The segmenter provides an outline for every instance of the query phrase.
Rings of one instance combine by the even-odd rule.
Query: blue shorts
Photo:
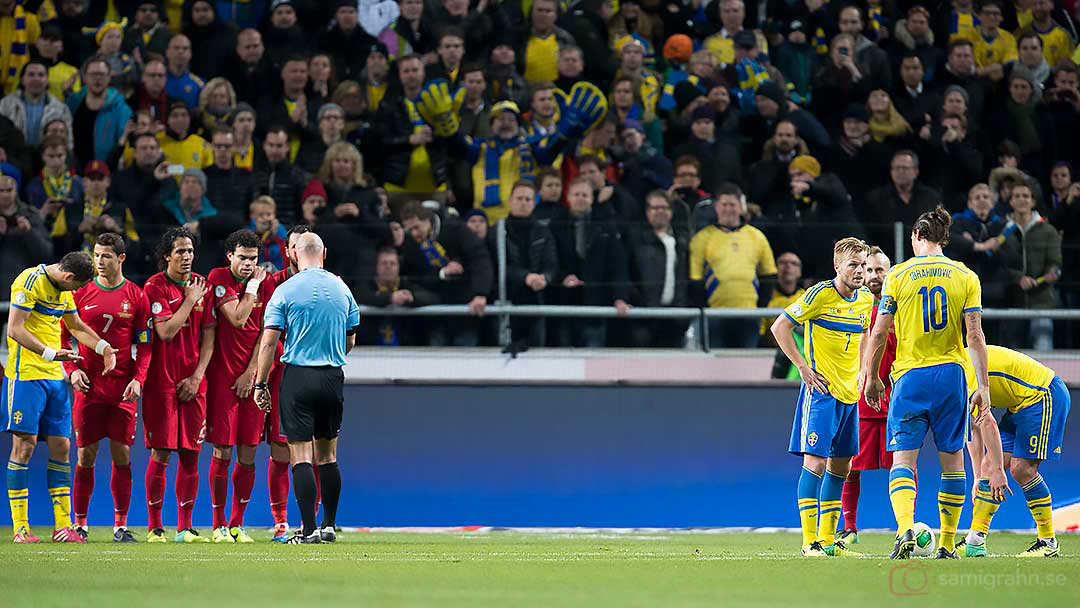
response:
[[[813,392],[804,384],[797,402],[789,447],[789,452],[793,454],[810,454],[826,458],[842,458],[855,456],[859,451],[859,424],[857,404],[847,404],[840,402],[831,395]]]
[[[3,408],[3,425],[0,431],[29,433],[43,437],[70,437],[72,428],[72,413],[70,388],[64,380],[17,380],[5,377],[0,395],[0,402]]]
[[[1070,394],[1064,382],[1056,375],[1046,391],[1042,402],[1021,409],[1016,412],[1007,412],[999,423],[1003,452],[1021,458],[1043,460],[1058,460],[1060,457],[1066,420],[1070,407]]]
[[[889,406],[887,424],[887,448],[890,452],[921,449],[928,430],[932,431],[938,452],[955,452],[964,448],[969,416],[965,373],[959,364],[950,363],[909,370],[894,384]]]

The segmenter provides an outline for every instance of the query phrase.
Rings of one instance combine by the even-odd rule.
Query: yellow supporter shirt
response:
[[[372,114],[377,111],[379,105],[384,97],[387,90],[387,85],[385,84],[377,85],[368,84],[366,87],[367,99],[369,110]]]
[[[951,18],[949,42],[952,42],[958,39],[965,39],[974,42],[979,36],[978,25],[979,27],[979,19],[972,13],[959,13],[953,12]]]
[[[446,190],[445,184],[436,184],[431,160],[425,145],[414,146],[410,156],[410,162],[404,184],[398,185],[387,183],[383,185],[388,192],[403,192],[426,193]],[[412,101],[406,98],[405,102],[415,132],[425,125],[423,120]]]
[[[1052,68],[1056,66],[1060,61],[1071,58],[1074,49],[1072,41],[1067,32],[1062,28],[1054,25],[1049,31],[1045,32],[1037,31],[1032,24],[1032,30],[1039,36],[1043,43],[1043,51],[1045,59]]]
[[[894,327],[897,340],[897,357],[892,367],[891,378],[894,385],[908,370],[952,363],[963,365],[967,358],[963,340],[964,313],[981,310],[981,284],[977,276],[963,264],[941,255],[917,256],[893,267],[887,275],[882,288],[882,297],[879,314],[895,315]]]
[[[771,297],[767,305],[768,308],[785,308],[794,302],[805,293],[806,289],[798,288],[790,295],[786,295],[779,291],[779,288],[775,288]],[[762,319],[760,334],[769,338],[772,343],[771,336],[769,331],[772,321],[768,319]]]
[[[777,271],[771,247],[762,231],[746,224],[734,230],[728,230],[712,225],[701,230],[692,239],[690,245],[690,280],[704,280],[709,307],[720,307],[753,308],[757,306],[757,296],[756,281],[758,276],[774,275]]]
[[[234,167],[249,170],[253,170],[254,154],[254,145],[250,141],[249,144],[241,151],[234,148],[234,153],[233,157],[234,163]]]
[[[25,329],[47,347],[58,351],[61,347],[61,315],[75,312],[76,308],[71,291],[61,291],[47,275],[45,264],[24,270],[16,277],[11,286],[11,306],[31,313],[25,323]],[[63,364],[57,361],[47,362],[40,356],[7,337],[8,357],[5,372],[5,378],[20,380],[64,380]]]
[[[722,66],[734,63],[735,57],[733,38],[729,36],[725,36],[723,32],[719,32],[708,37],[704,41],[704,48],[712,54],[716,60],[718,65]],[[764,54],[768,54],[768,44],[766,39],[761,33],[755,32],[758,51]]]
[[[977,67],[982,68],[995,64],[1004,64],[1008,62],[1017,60],[1018,56],[1016,38],[1005,30],[999,29],[997,36],[991,39],[977,32],[973,40],[975,59]]]
[[[1052,369],[1024,354],[1001,346],[987,345],[990,396],[991,407],[1005,408],[1014,413],[1021,409],[1035,405],[1041,405],[1046,397],[1050,384],[1056,375]],[[969,359],[965,364],[965,371],[969,396],[974,393],[977,385],[973,366]],[[974,410],[972,415],[977,415],[978,411]]]
[[[213,164],[212,150],[208,142],[200,136],[192,134],[183,140],[175,140],[162,132],[157,135],[162,152],[168,163],[184,165],[185,169],[194,168],[203,169]]]
[[[298,153],[300,145],[300,138],[294,135],[289,135],[289,160],[292,164],[294,162]],[[286,98],[284,102],[288,115],[291,117],[296,107],[296,102],[293,101]]]
[[[529,37],[525,53],[525,65],[524,78],[529,84],[547,81],[554,82],[558,77],[557,65],[558,45],[555,34],[551,33],[546,38],[540,38],[534,35]]]
[[[829,393],[840,402],[853,405],[859,402],[858,374],[860,363],[859,349],[863,335],[869,326],[874,302],[873,294],[866,288],[858,288],[850,298],[843,297],[835,287],[833,279],[816,284],[786,308],[783,314],[795,325],[804,325],[805,344],[804,349],[810,366],[824,376],[829,382]]]
[[[66,97],[64,87],[66,82],[71,76],[75,76],[71,91],[73,93],[81,90],[81,80],[78,76],[78,70],[74,67],[66,63],[60,62],[48,68],[48,92],[59,100],[63,101]]]

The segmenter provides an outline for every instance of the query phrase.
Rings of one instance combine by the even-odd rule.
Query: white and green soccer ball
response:
[[[916,546],[911,554],[916,557],[932,557],[936,546],[934,532],[927,524],[918,521],[913,528]]]

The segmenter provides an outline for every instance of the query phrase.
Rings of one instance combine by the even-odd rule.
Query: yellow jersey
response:
[[[557,59],[559,49],[555,33],[551,33],[545,38],[541,38],[534,35],[530,36],[527,43],[525,53],[525,68],[523,76],[526,81],[531,84],[547,81],[553,82],[558,78]]]
[[[1000,28],[997,36],[991,39],[984,36],[981,32],[977,32],[972,41],[974,46],[974,54],[977,67],[982,68],[995,64],[1004,64],[1008,62],[1017,60],[1018,54],[1016,41],[1012,34]]]
[[[859,400],[858,378],[860,363],[859,349],[863,333],[869,328],[875,296],[866,288],[859,288],[848,298],[843,297],[835,287],[833,279],[816,284],[785,309],[783,314],[796,325],[804,325],[805,352],[811,368],[817,371],[829,381],[829,393],[841,403],[856,405]]]
[[[1052,369],[1024,354],[1001,346],[987,345],[988,373],[991,406],[1005,408],[1014,413],[1021,409],[1034,405],[1041,405],[1056,374]],[[974,393],[976,382],[974,368],[969,359],[965,365],[969,396]],[[978,416],[978,408],[973,408],[973,415]]]
[[[915,257],[893,267],[887,275],[883,284],[879,314],[895,315],[895,332],[897,339],[897,357],[892,367],[891,378],[894,385],[908,370],[952,363],[963,365],[967,358],[963,340],[964,313],[981,311],[981,284],[977,276],[963,264],[941,255]]]
[[[185,169],[197,168],[202,169],[206,168],[213,164],[213,153],[209,144],[203,137],[193,134],[182,140],[177,140],[166,135],[164,131],[157,135],[163,155],[169,163],[183,165]]]
[[[715,225],[710,225],[698,232],[690,242],[690,279],[704,281],[709,307],[726,307],[753,308],[757,306],[757,296],[756,281],[758,276],[774,275],[777,271],[772,251],[767,239],[761,231],[749,225],[744,225],[734,230],[723,229]]]
[[[785,308],[796,301],[804,294],[806,290],[798,287],[790,294],[785,294],[780,291],[779,287],[773,289],[773,293],[767,305],[768,308]],[[763,318],[760,330],[760,334],[770,339],[770,344],[772,336],[769,330],[772,321]]]
[[[11,286],[11,306],[30,313],[25,323],[25,329],[47,347],[56,350],[61,349],[61,321],[64,314],[76,312],[76,308],[71,291],[61,291],[47,275],[45,264],[26,269],[16,277]],[[64,380],[63,363],[45,361],[42,356],[26,349],[8,336],[8,357],[4,375],[8,378],[18,380]]]
[[[1071,39],[1068,33],[1061,27],[1054,25],[1047,31],[1038,31],[1033,22],[1029,27],[1024,29],[1021,33],[1034,33],[1038,35],[1042,41],[1043,45],[1043,53],[1046,60],[1052,69],[1056,65],[1063,59],[1070,59],[1074,51],[1074,47]]]

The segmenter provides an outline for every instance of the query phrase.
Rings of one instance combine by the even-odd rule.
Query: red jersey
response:
[[[273,293],[275,286],[272,277],[268,276],[260,285],[252,310],[243,328],[237,328],[224,319],[217,327],[214,355],[209,366],[216,372],[226,371],[228,377],[234,380],[244,372],[256,348],[263,323],[264,306]],[[235,278],[228,266],[212,269],[208,276],[209,294],[211,305],[216,312],[225,304],[239,300],[243,295],[246,283]]]
[[[892,386],[890,379],[890,371],[893,363],[896,358],[897,342],[895,332],[890,330],[887,335],[886,345],[879,368],[878,374],[885,386],[884,392],[880,399],[881,411],[874,411],[867,403],[864,394],[860,395],[859,406],[859,419],[887,418]],[[876,321],[878,313],[878,303],[873,308],[870,328],[871,332]]]
[[[209,306],[211,295],[209,291],[201,301],[194,306],[188,318],[175,336],[169,341],[158,338],[153,340],[153,354],[146,385],[156,394],[174,394],[177,383],[193,375],[198,363],[202,330],[216,325],[216,318]],[[163,271],[146,280],[144,291],[149,302],[153,324],[167,322],[183,304],[185,283],[180,284],[170,280]]]
[[[152,352],[150,305],[143,290],[132,282],[125,279],[117,288],[105,288],[95,280],[76,291],[73,295],[80,318],[116,350],[116,367],[105,376],[114,378],[126,385],[132,378],[145,385]],[[79,343],[79,352],[84,358],[80,363],[65,362],[64,366],[69,375],[76,369],[82,369],[91,380],[90,396],[106,397],[95,393],[95,387],[100,387],[102,383],[94,383],[93,379],[100,377],[103,369],[103,358],[94,352],[95,345]],[[64,325],[61,344],[70,344],[71,335]]]

